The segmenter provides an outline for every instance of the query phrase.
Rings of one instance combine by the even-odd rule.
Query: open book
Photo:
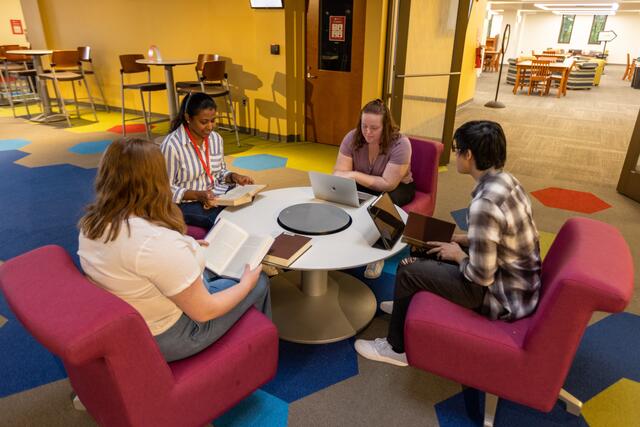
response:
[[[275,238],[275,241],[264,258],[264,262],[280,266],[287,267],[293,263],[298,258],[311,247],[311,238],[306,236],[283,232]]]
[[[429,241],[450,242],[456,226],[453,223],[411,212],[410,211],[403,235],[402,241],[411,245],[419,247],[432,248],[425,243]]]
[[[204,239],[210,244],[205,248],[205,266],[220,276],[237,279],[242,276],[245,264],[249,264],[252,269],[256,268],[274,242],[274,238],[269,235],[252,235],[234,223],[224,218],[220,218],[214,227]]]
[[[266,187],[266,185],[251,184],[253,185],[239,185],[233,188],[224,194],[217,195],[216,200],[216,204],[219,206],[237,206],[250,203],[255,195]]]

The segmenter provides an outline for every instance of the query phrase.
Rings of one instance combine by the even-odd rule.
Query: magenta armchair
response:
[[[583,334],[594,311],[617,312],[624,310],[630,300],[633,289],[633,265],[629,248],[617,229],[604,223],[584,218],[572,218],[563,225],[542,265],[542,292],[537,310],[529,317],[512,322],[493,321],[427,292],[422,292],[414,296],[409,309],[405,325],[405,343],[409,364],[468,386],[486,392],[485,425],[492,425],[499,397],[504,398],[546,412],[551,410],[559,398],[567,403],[567,411],[579,416],[581,403],[562,388]]]
[[[407,212],[413,212],[428,216],[432,216],[435,209],[437,190],[439,160],[444,146],[440,143],[427,140],[423,140],[415,137],[409,137],[412,147],[411,168],[412,176],[416,186],[416,191],[414,199],[409,203],[401,207]]]
[[[73,389],[94,419],[103,426],[200,426],[208,423],[275,376],[278,354],[278,332],[270,320],[252,308],[219,340],[201,353],[180,361],[167,363],[162,356],[145,322],[136,310],[120,299],[90,283],[78,270],[64,249],[56,246],[45,246],[12,259],[0,266],[0,285],[12,310],[23,325],[43,346],[62,359]]]

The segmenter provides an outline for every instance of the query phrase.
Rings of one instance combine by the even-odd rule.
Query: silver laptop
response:
[[[356,182],[352,179],[311,171],[309,171],[309,177],[313,192],[315,198],[331,202],[343,204],[354,207],[358,207],[364,202],[375,196],[366,193],[357,191]]]

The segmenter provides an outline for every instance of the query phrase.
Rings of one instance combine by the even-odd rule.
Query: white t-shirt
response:
[[[191,285],[204,270],[204,257],[202,249],[194,239],[141,218],[133,217],[129,219],[130,235],[125,221],[121,226],[119,234],[115,240],[105,243],[103,238],[92,240],[80,233],[78,253],[81,265],[87,275],[94,283],[121,298],[134,307],[142,316],[155,336],[165,331],[175,324],[183,312],[168,298],[179,293]]]

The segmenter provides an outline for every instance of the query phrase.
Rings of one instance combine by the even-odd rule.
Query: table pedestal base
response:
[[[53,113],[47,114],[41,113],[29,119],[30,121],[42,123],[46,123],[62,121],[66,120],[66,118],[63,114],[59,113]]]
[[[376,310],[376,302],[374,294],[363,282],[348,274],[336,271],[319,270],[321,271],[290,271],[271,278],[271,288],[273,320],[277,327],[281,339],[297,343],[316,344],[336,342],[353,336],[367,325],[372,319]]]

